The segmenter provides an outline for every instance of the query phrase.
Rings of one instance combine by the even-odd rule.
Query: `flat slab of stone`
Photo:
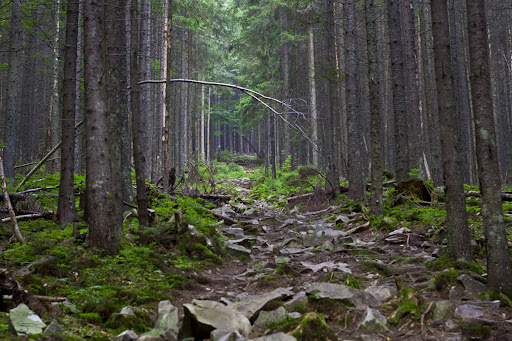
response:
[[[306,293],[311,296],[313,296],[318,299],[325,298],[340,300],[353,304],[356,308],[364,308],[379,305],[379,301],[372,295],[364,291],[338,284],[321,282],[317,282],[309,285],[306,289]]]
[[[460,306],[455,309],[455,315],[461,317],[465,319],[474,319],[482,317],[484,314],[482,307],[475,305],[470,304],[466,304]]]
[[[380,332],[384,332],[389,330],[387,326],[387,321],[386,317],[379,312],[380,311],[368,307],[365,313],[363,318],[358,327],[361,329],[376,333]]]
[[[286,316],[287,310],[282,306],[277,309],[272,311],[260,311],[256,320],[253,325],[253,328],[264,329],[271,323],[276,322],[282,321]]]
[[[226,306],[219,302],[204,300],[193,300],[192,304],[184,304],[184,318],[182,327],[179,334],[179,340],[190,337],[209,338],[212,331],[216,329],[230,331],[237,331],[246,336],[250,333],[251,329],[250,321],[242,314],[231,307]]]
[[[15,308],[11,309],[9,313],[9,330],[14,334],[21,336],[32,334],[41,334],[46,325],[41,319],[38,315],[37,315],[24,304],[20,304]]]
[[[255,320],[259,311],[269,302],[273,300],[279,299],[281,300],[287,297],[290,297],[294,295],[293,291],[287,288],[279,288],[270,292],[258,295],[252,295],[246,296],[235,302],[227,306],[237,311],[250,320],[253,321]]]

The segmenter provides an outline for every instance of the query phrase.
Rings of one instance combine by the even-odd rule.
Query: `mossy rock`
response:
[[[413,320],[421,318],[418,296],[415,289],[410,287],[406,287],[401,290],[400,302],[398,307],[393,314],[388,320],[388,322],[395,325],[399,323],[401,319],[406,316]]]
[[[432,198],[433,188],[422,180],[416,178],[412,178],[399,182],[395,187],[395,197],[391,205],[392,207],[404,204],[408,200],[417,200],[431,202]]]
[[[104,326],[109,329],[113,329],[120,332],[126,330],[133,330],[139,334],[147,332],[152,324],[149,314],[139,309],[135,310],[135,315],[128,315],[117,313],[112,314]]]
[[[326,322],[325,318],[322,314],[315,312],[310,312],[305,315],[298,326],[291,335],[295,337],[299,341],[303,340],[306,341],[333,341],[338,339],[334,333],[329,327]]]

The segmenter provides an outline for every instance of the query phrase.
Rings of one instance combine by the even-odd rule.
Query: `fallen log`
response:
[[[208,200],[214,200],[229,201],[233,198],[229,195],[213,194],[204,193],[202,194],[196,194],[188,195],[189,197],[194,198],[200,198]]]
[[[505,201],[512,201],[512,193],[502,191],[501,194],[502,200]],[[479,191],[465,191],[465,197],[481,197],[481,195]]]
[[[45,219],[53,218],[54,213],[50,211],[46,212],[40,213],[15,216],[15,217],[17,221],[22,220],[26,220]],[[0,222],[5,223],[11,221],[12,218],[5,218],[0,220],[2,221]]]
[[[41,258],[27,265],[20,269],[16,272],[16,276],[22,277],[34,271],[34,266],[42,264],[47,263],[54,260],[56,258],[53,256],[48,256]]]
[[[231,224],[236,224],[239,222],[236,220],[231,218],[214,212],[210,210],[207,210],[207,212],[212,214],[214,217],[222,219],[225,222]]]

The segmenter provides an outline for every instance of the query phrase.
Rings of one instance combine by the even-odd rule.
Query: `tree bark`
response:
[[[308,27],[309,33],[308,57],[309,67],[309,87],[310,107],[311,121],[312,139],[314,143],[318,144],[318,123],[317,100],[316,90],[315,67],[315,59],[314,36],[314,30],[313,23],[310,23]],[[317,168],[319,167],[319,159],[318,152],[317,148],[313,147],[312,154],[312,162],[314,167]]]
[[[446,221],[448,232],[448,247],[451,258],[460,259],[472,260],[472,256],[463,185],[463,173],[461,139],[457,124],[457,115],[455,103],[456,99],[453,76],[450,63],[451,57],[449,33],[448,8],[445,0],[431,0],[433,29],[435,70],[437,89],[439,122],[440,126],[441,142],[443,157],[443,166],[445,179],[446,211]]]
[[[68,0],[67,4],[66,21],[66,35],[65,39],[66,45],[64,58],[65,60],[64,69],[63,92],[62,119],[62,137],[61,160],[61,173],[59,191],[59,196],[57,214],[57,220],[62,224],[68,224],[77,220],[77,216],[74,193],[74,173],[75,167],[74,141],[75,109],[76,91],[75,82],[77,59],[78,26],[79,12],[79,3],[74,0]]]
[[[484,0],[467,0],[468,33],[470,58],[470,75],[472,102],[473,103],[479,184],[482,195],[481,212],[485,229],[487,259],[488,285],[491,290],[508,291],[512,290],[512,269],[506,236],[502,203],[500,190],[501,186],[492,105],[488,42],[486,24]]]

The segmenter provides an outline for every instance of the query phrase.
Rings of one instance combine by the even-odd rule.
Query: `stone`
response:
[[[79,309],[77,309],[75,305],[73,305],[67,298],[62,302],[53,302],[52,305],[57,306],[62,306],[62,307],[65,311],[69,311],[71,313],[75,314],[79,313]]]
[[[299,340],[333,340],[337,339],[336,336],[326,323],[325,318],[322,314],[315,312],[307,313],[301,321],[298,327],[292,332],[292,336]]]
[[[397,291],[395,287],[385,285],[381,286],[371,286],[367,287],[364,291],[372,295],[378,300],[382,303],[389,301],[389,300],[397,295]]]
[[[437,301],[434,306],[433,315],[433,319],[436,320],[445,321],[448,317],[452,310],[453,306],[453,304],[449,301],[444,300],[442,301]]]
[[[245,336],[241,335],[238,331],[228,330],[221,330],[217,329],[213,331],[212,331],[210,335],[210,340],[213,341],[243,341],[247,340]]]
[[[237,311],[247,318],[251,321],[255,320],[259,311],[269,302],[276,299],[281,300],[285,298],[290,297],[294,295],[293,291],[287,288],[279,288],[270,292],[258,295],[249,295],[242,298],[232,304],[228,305],[228,307]]]
[[[382,337],[377,335],[360,335],[358,339],[358,340],[363,341],[383,341],[386,340]]]
[[[226,248],[226,252],[234,256],[250,256],[252,252],[248,249],[243,246],[227,242],[223,244]]]
[[[319,229],[301,233],[302,237],[302,242],[305,247],[316,247],[324,245],[327,241],[337,245],[339,238],[346,236],[345,232],[338,230],[323,228],[324,229]]]
[[[379,301],[371,294],[361,290],[338,284],[331,283],[317,282],[309,285],[306,289],[306,293],[311,296],[318,299],[327,298],[344,301],[352,304],[358,308],[365,308],[369,306],[375,306],[379,305]]]
[[[47,326],[43,333],[43,334],[48,335],[63,334],[64,332],[61,325],[60,324],[56,319],[53,319],[51,323]]]
[[[469,304],[465,304],[460,306],[455,309],[455,315],[456,315],[464,319],[473,319],[482,317],[484,314],[483,310],[480,306]]]
[[[254,339],[250,340],[253,341],[296,341],[298,340],[294,337],[290,335],[283,332],[279,332],[279,333],[268,335]]]
[[[131,315],[135,316],[136,315],[132,307],[128,306],[121,308],[120,314],[125,315]]]
[[[296,294],[295,294],[291,300],[287,301],[284,303],[285,307],[288,307],[292,309],[296,309],[294,307],[298,305],[303,306],[307,306],[308,302],[308,298],[305,291],[301,291]]]
[[[118,335],[113,339],[110,341],[134,341],[139,339],[139,335],[132,330],[127,330]]]
[[[287,312],[285,308],[281,306],[277,309],[272,311],[260,311],[257,318],[253,324],[253,328],[264,329],[271,323],[274,322],[278,322],[283,320],[286,316]]]
[[[179,340],[190,337],[203,338],[208,339],[212,331],[216,329],[231,331],[237,331],[246,337],[251,331],[251,325],[249,320],[242,314],[230,306],[226,306],[219,302],[203,300],[193,300],[192,304],[184,304],[184,317],[182,327],[179,333]]]
[[[337,224],[346,224],[350,222],[352,220],[348,215],[344,214],[341,214],[336,217],[335,222]]]
[[[387,326],[387,319],[377,310],[367,307],[365,314],[363,318],[358,327],[359,328],[370,332],[377,333],[387,331],[389,330]]]
[[[178,313],[178,308],[171,304],[169,300],[160,301],[158,307],[158,316],[155,325],[154,329],[148,332],[143,334],[143,336],[147,336],[158,337],[164,340],[171,341],[176,340],[179,330],[178,324],[179,320]]]
[[[154,336],[148,335],[143,335],[138,338],[137,341],[162,341],[162,338]]]
[[[350,274],[352,274],[352,271],[348,268],[348,264],[340,262],[336,263],[330,261],[317,264],[312,263],[305,261],[301,261],[301,265],[314,272],[315,273],[323,269],[328,272],[338,271]]]
[[[14,334],[19,336],[23,336],[31,334],[41,334],[46,325],[41,319],[38,315],[37,315],[24,304],[20,304],[15,308],[11,309],[9,313],[9,330]]]
[[[476,300],[480,294],[486,291],[487,289],[486,285],[479,281],[473,278],[466,274],[461,274],[457,279],[464,287],[463,299]]]
[[[226,227],[228,228],[223,228],[222,231],[224,234],[238,238],[240,238],[244,236],[244,231],[242,228]]]

